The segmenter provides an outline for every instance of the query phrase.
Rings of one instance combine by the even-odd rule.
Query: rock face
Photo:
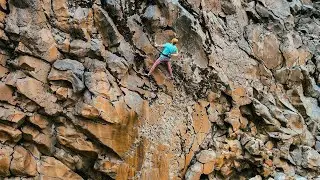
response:
[[[320,23],[318,19],[320,10],[319,2],[308,0],[160,0],[151,1],[131,0],[82,0],[0,0],[0,179],[115,179],[120,180],[135,179],[186,180],[211,179],[320,179]],[[160,65],[150,77],[145,75],[160,52],[153,45],[167,42],[174,37],[179,39],[178,48],[181,54],[181,60],[172,58],[174,79],[169,81],[166,66]]]

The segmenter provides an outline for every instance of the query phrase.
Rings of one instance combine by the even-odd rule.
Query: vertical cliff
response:
[[[0,0],[0,178],[11,179],[139,179],[148,180],[185,179],[189,180],[208,179],[301,179],[320,179],[320,3],[312,0]],[[174,37],[180,38],[178,46],[183,59],[172,59],[174,79],[169,81],[166,66],[159,66],[150,78],[145,75],[160,52],[153,45],[167,42]]]

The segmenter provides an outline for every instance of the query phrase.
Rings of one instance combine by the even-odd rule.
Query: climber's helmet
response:
[[[173,38],[171,41],[171,43],[175,45],[176,44],[178,43],[178,39],[177,38]]]

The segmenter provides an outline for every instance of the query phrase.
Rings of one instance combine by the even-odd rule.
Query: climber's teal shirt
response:
[[[160,56],[162,60],[163,59],[168,59],[168,57],[167,57],[168,55],[169,56],[170,58],[172,53],[173,54],[177,52],[178,48],[174,45],[171,43],[165,43],[163,49],[163,50]],[[166,54],[167,56],[166,55],[165,57]]]

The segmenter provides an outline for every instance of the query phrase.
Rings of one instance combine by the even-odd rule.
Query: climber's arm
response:
[[[180,54],[178,51],[177,49],[176,53],[170,55],[174,57],[178,57]]]
[[[163,45],[159,45],[155,43],[155,45],[153,46],[158,47],[164,47],[164,43]]]

